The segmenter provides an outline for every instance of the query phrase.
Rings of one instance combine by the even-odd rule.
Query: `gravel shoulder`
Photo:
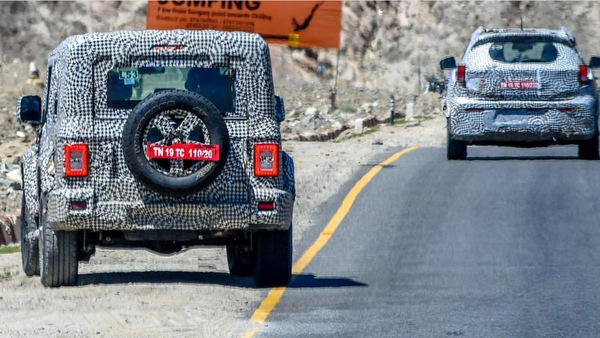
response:
[[[99,250],[89,263],[80,265],[80,286],[52,289],[43,288],[38,278],[27,278],[21,271],[20,254],[0,254],[0,314],[4,319],[0,327],[0,336],[15,337],[43,336],[48,337],[199,337],[240,337],[258,325],[248,320],[268,289],[257,289],[250,278],[239,278],[228,275],[225,251],[221,248],[197,248],[178,255],[163,257],[141,250]],[[295,159],[297,198],[294,214],[294,241],[298,244],[309,227],[325,225],[312,223],[313,216],[319,206],[334,194],[360,167],[379,154],[410,145],[418,145],[422,147],[445,145],[445,118],[441,115],[431,115],[405,124],[392,126],[380,125],[361,136],[349,136],[345,139],[333,142],[284,142],[284,149]]]

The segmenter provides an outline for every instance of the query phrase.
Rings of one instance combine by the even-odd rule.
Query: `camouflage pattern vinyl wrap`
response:
[[[453,139],[467,141],[514,141],[519,142],[560,140],[565,142],[589,139],[597,134],[597,104],[596,91],[591,70],[587,72],[588,84],[581,84],[578,75],[580,65],[584,64],[583,59],[575,47],[575,41],[568,31],[539,29],[523,30],[500,30],[486,31],[480,28],[473,35],[461,62],[466,68],[465,84],[457,84],[457,70],[452,71],[448,76],[448,91],[445,98],[446,115],[449,119],[450,133]],[[490,57],[490,47],[496,41],[505,41],[532,38],[553,43],[557,51],[557,58],[551,62],[521,62],[515,63],[501,62]],[[523,83],[532,84],[530,88],[518,87]],[[502,84],[515,85],[515,88],[500,87]]]
[[[172,31],[123,31],[107,33],[91,33],[67,38],[49,57],[50,83],[46,84],[49,91],[43,102],[47,112],[47,121],[42,130],[38,159],[41,172],[40,188],[47,201],[47,219],[54,230],[160,230],[165,229],[218,231],[252,229],[287,229],[291,224],[294,199],[293,162],[285,155],[280,155],[280,176],[271,178],[254,177],[253,147],[255,143],[281,143],[279,125],[275,118],[276,106],[268,46],[259,35],[237,32],[197,31],[176,30]],[[229,155],[222,171],[212,182],[195,193],[177,197],[169,197],[150,189],[135,179],[126,165],[121,144],[123,127],[131,109],[114,109],[107,106],[107,77],[110,70],[116,67],[170,66],[177,67],[215,67],[224,65],[235,70],[236,109],[224,116],[229,138]],[[84,142],[89,148],[89,175],[85,177],[65,177],[64,168],[65,157],[64,145]],[[37,187],[25,185],[26,199],[31,213],[38,210]],[[275,201],[275,211],[257,211],[258,201]],[[71,210],[71,201],[85,201],[87,206],[85,210]],[[25,173],[35,172],[34,165],[27,161]]]

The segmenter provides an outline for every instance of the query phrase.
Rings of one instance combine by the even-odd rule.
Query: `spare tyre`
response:
[[[171,196],[178,196],[196,192],[211,183],[221,171],[227,159],[229,142],[226,125],[217,107],[207,99],[193,92],[182,90],[165,90],[150,95],[134,107],[124,125],[122,143],[125,162],[135,178],[154,191]]]

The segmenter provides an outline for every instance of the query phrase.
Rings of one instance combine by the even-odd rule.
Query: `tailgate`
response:
[[[551,69],[553,68],[515,66],[511,65],[500,69],[475,70],[469,71],[467,68],[466,83],[467,89],[473,94],[491,99],[514,100],[537,100],[560,99],[572,96],[580,89],[579,77],[579,68],[573,69]]]

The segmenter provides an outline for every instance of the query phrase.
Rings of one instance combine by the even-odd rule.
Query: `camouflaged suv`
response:
[[[598,159],[598,133],[597,90],[591,68],[600,66],[600,58],[592,57],[589,63],[585,64],[577,48],[574,37],[564,27],[559,30],[539,29],[486,29],[480,26],[472,35],[459,65],[452,56],[440,61],[441,68],[447,71],[447,92],[443,101],[443,107],[448,121],[447,158],[451,160],[467,158],[467,144],[487,144],[530,147],[557,144],[577,144],[579,159]]]
[[[89,259],[97,246],[118,247],[142,247],[161,254],[172,254],[197,245],[226,245],[230,272],[237,275],[252,275],[258,285],[286,285],[291,277],[292,242],[292,216],[295,194],[293,161],[281,148],[279,124],[284,118],[283,100],[274,94],[268,45],[259,35],[237,32],[197,31],[127,31],[88,34],[70,37],[57,47],[49,58],[44,98],[23,96],[18,105],[18,118],[37,127],[37,143],[23,154],[22,260],[25,273],[30,276],[40,274],[43,285],[52,287],[77,284],[79,262]]]

